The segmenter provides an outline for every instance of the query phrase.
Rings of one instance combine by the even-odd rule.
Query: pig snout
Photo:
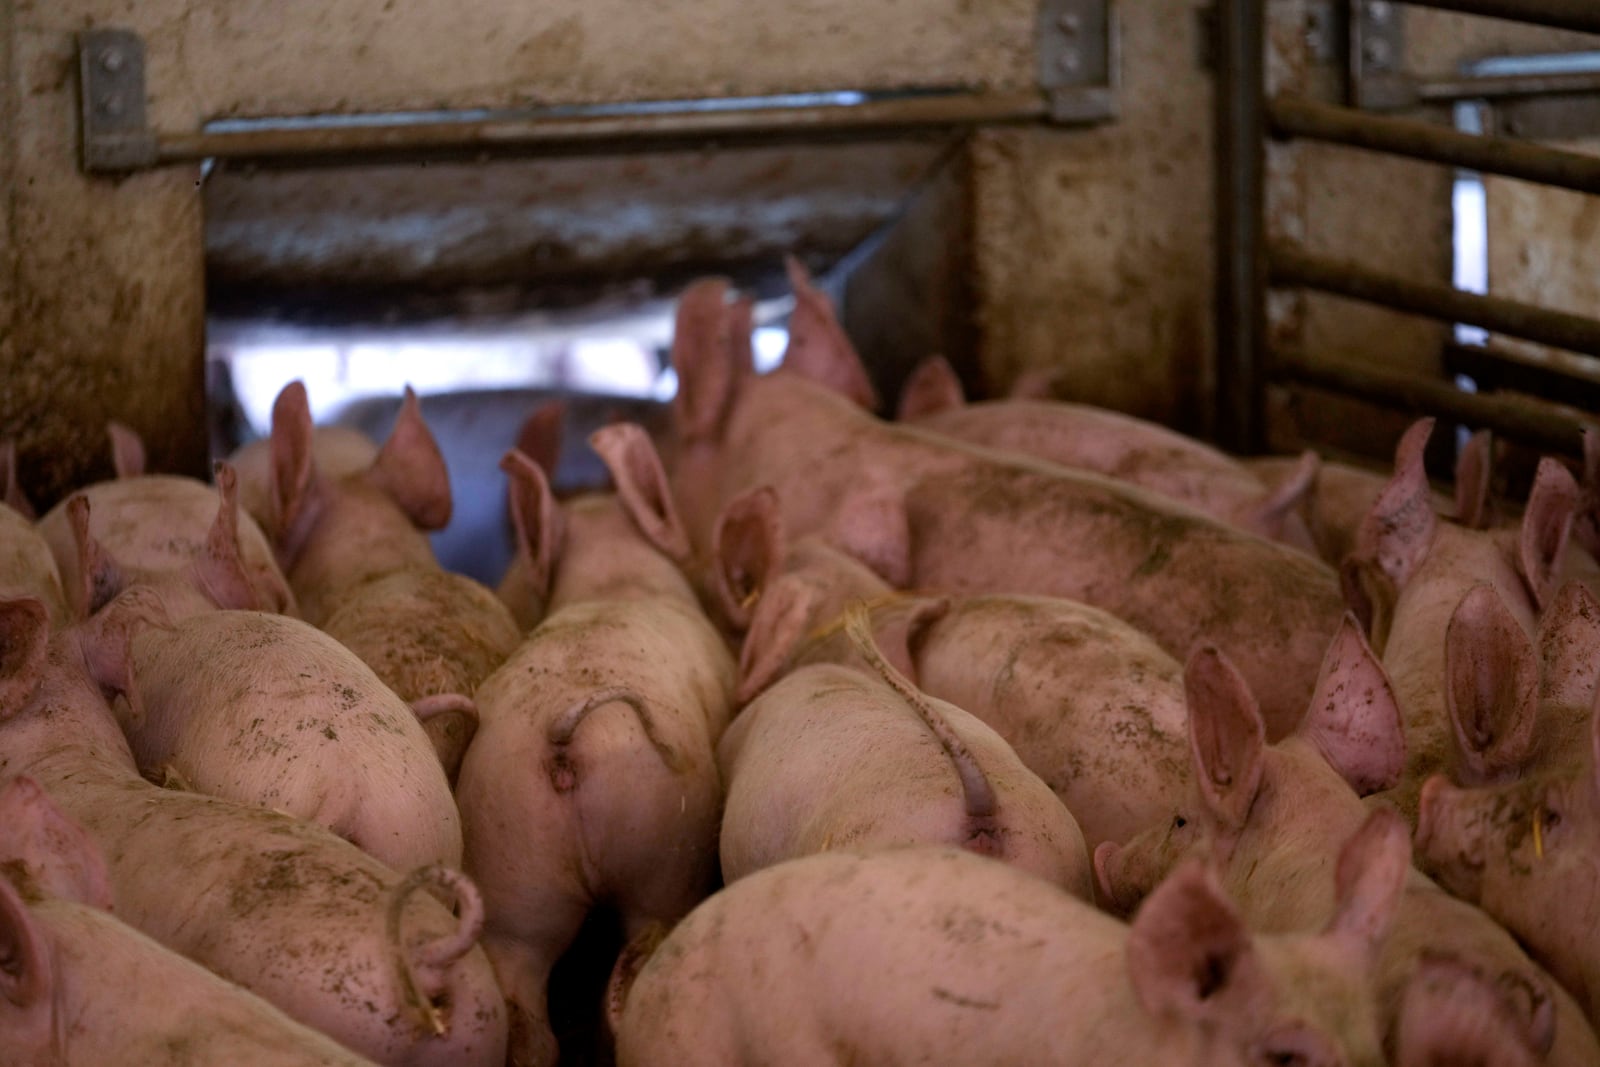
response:
[[[1479,900],[1485,862],[1483,825],[1471,802],[1470,791],[1455,787],[1442,776],[1434,775],[1426,781],[1421,792],[1417,827],[1414,838],[1419,864],[1453,894],[1469,902]]]

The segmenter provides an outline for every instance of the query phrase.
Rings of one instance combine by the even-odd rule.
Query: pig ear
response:
[[[1566,582],[1540,619],[1539,646],[1541,665],[1541,699],[1565,707],[1586,707],[1595,691],[1597,678],[1600,674],[1600,603],[1582,582],[1574,580]]]
[[[1200,861],[1190,861],[1180,866],[1151,892],[1132,920],[1126,947],[1128,973],[1136,995],[1147,1012],[1158,1017],[1173,1012],[1192,1019],[1215,1019],[1218,999],[1235,987],[1259,982],[1255,950],[1245,924],[1214,878]]]
[[[1402,591],[1431,546],[1437,523],[1423,460],[1424,450],[1434,425],[1432,417],[1417,420],[1405,433],[1397,446],[1394,473],[1356,532],[1355,554],[1361,559],[1374,561],[1397,589]]]
[[[74,631],[91,679],[98,685],[108,701],[120,695],[127,703],[131,720],[136,724],[143,720],[143,704],[134,673],[132,642],[139,631],[148,627],[167,629],[172,624],[158,595],[151,588],[136,586],[122,593]]]
[[[49,624],[48,611],[42,601],[34,597],[0,599],[0,719],[8,718],[24,709],[40,683],[46,663],[49,638]]]
[[[105,861],[98,846],[78,823],[66,816],[33,777],[18,776],[0,791],[0,863],[21,862],[31,879],[54,896],[106,910],[113,907],[113,895]]]
[[[293,559],[310,528],[315,524],[325,493],[312,453],[313,428],[306,389],[303,383],[297,380],[284,385],[273,404],[270,443],[269,487],[274,513],[274,539],[287,557]]]
[[[877,406],[877,396],[859,356],[838,321],[829,298],[813,285],[807,272],[796,257],[787,256],[785,263],[796,302],[789,324],[789,344],[782,364],[868,410],[873,412]]]
[[[560,400],[543,403],[525,419],[519,431],[515,448],[535,463],[549,480],[554,480],[559,463],[566,412],[566,404]]]
[[[1494,441],[1490,431],[1482,430],[1472,434],[1458,456],[1455,471],[1455,486],[1456,522],[1470,529],[1483,530],[1488,528],[1492,521],[1492,505],[1490,497]]]
[[[1547,990],[1527,987],[1523,996],[1512,998],[1479,969],[1451,956],[1424,954],[1408,980],[1401,1005],[1396,1067],[1531,1067],[1543,1061],[1555,1038],[1554,1001]]]
[[[480,721],[479,711],[473,699],[465,694],[454,693],[425,696],[411,703],[412,710],[422,725],[452,785],[456,782],[462,760],[477,731]]]
[[[21,488],[17,475],[16,445],[13,440],[7,439],[0,442],[0,501],[31,521],[37,518],[36,510]]]
[[[1557,575],[1578,508],[1580,493],[1577,483],[1568,470],[1557,460],[1547,457],[1540,461],[1524,514],[1518,541],[1519,560],[1523,577],[1536,604],[1542,608],[1554,592]]]
[[[749,629],[752,608],[782,565],[785,553],[781,513],[776,492],[769,486],[760,486],[742,493],[729,502],[718,517],[712,535],[711,591],[726,624],[735,631]]]
[[[1064,379],[1064,372],[1059,368],[1034,367],[1024,371],[1014,378],[1006,393],[1007,399],[1020,400],[1051,400],[1055,397],[1057,385]]]
[[[727,307],[728,282],[718,277],[695,282],[679,299],[670,359],[678,377],[678,389],[672,404],[677,432],[684,442],[719,439],[743,370],[736,365],[736,356],[728,340],[729,317]]]
[[[766,588],[755,607],[741,650],[739,665],[740,677],[736,698],[740,704],[747,703],[781,676],[793,652],[806,635],[813,621],[817,595],[811,585],[790,576],[783,576]]]
[[[932,356],[921,362],[914,370],[903,387],[897,411],[897,421],[912,422],[939,412],[962,407],[966,402],[962,385],[949,362],[943,356]]]
[[[237,476],[232,464],[219,460],[213,469],[220,500],[218,511],[200,556],[193,565],[195,577],[216,606],[225,610],[261,610],[263,606],[245,566],[240,548],[238,518]]]
[[[530,606],[534,617],[542,615],[544,602],[548,599],[563,532],[561,513],[542,470],[532,459],[515,449],[506,453],[499,466],[508,476],[508,503],[516,536],[516,556],[526,566],[532,588],[527,593],[539,603]],[[513,610],[521,617],[524,605],[512,604]]]
[[[1391,809],[1378,809],[1370,814],[1357,832],[1340,849],[1335,875],[1336,907],[1326,933],[1356,946],[1368,961],[1375,961],[1389,934],[1400,905],[1411,868],[1412,847],[1409,829],[1399,814]]]
[[[115,474],[118,479],[137,477],[146,474],[146,451],[141,436],[130,427],[116,420],[111,420],[106,424],[111,447]]]
[[[682,525],[661,460],[647,433],[636,423],[620,423],[598,429],[589,438],[590,444],[610,471],[618,493],[619,501],[638,531],[663,554],[678,564],[686,563],[692,551],[687,531]]]
[[[1315,451],[1308,449],[1302,453],[1290,475],[1268,495],[1254,506],[1245,524],[1253,532],[1273,540],[1281,539],[1289,517],[1298,511],[1307,499],[1314,493],[1321,468],[1321,458]]]
[[[0,874],[0,997],[14,1008],[35,1010],[52,1015],[54,981],[52,959],[45,936],[18,892],[4,876]],[[7,1029],[16,1033],[26,1032],[26,1027],[8,1025]]]
[[[79,587],[74,593],[77,603],[76,608],[80,618],[90,618],[126,588],[127,582],[115,561],[90,531],[91,506],[86,495],[79,493],[68,501],[68,515],[76,546]]]
[[[1539,703],[1540,664],[1532,643],[1491,585],[1478,584],[1464,596],[1448,622],[1445,640],[1445,692],[1446,706],[1459,750],[1478,784],[1521,770],[1532,754]]]
[[[1186,665],[1184,679],[1189,715],[1189,736],[1198,785],[1209,810],[1227,830],[1241,829],[1261,784],[1263,770],[1264,726],[1256,701],[1243,678],[1217,647],[1206,645],[1196,650]]]
[[[452,499],[447,467],[437,444],[422,415],[415,391],[407,385],[394,428],[365,476],[369,482],[385,492],[420,530],[439,530],[448,525],[452,511]]]
[[[1361,796],[1396,786],[1406,759],[1403,718],[1387,674],[1362,635],[1354,616],[1346,614],[1324,657],[1312,702],[1298,730]]]
[[[1393,582],[1374,560],[1360,558],[1353,552],[1342,561],[1338,570],[1342,596],[1349,611],[1357,621],[1375,649],[1385,649],[1399,593]]]

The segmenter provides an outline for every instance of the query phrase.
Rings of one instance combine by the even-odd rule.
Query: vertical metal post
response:
[[[1212,436],[1221,446],[1238,453],[1258,452],[1264,443],[1264,366],[1267,322],[1266,307],[1264,144],[1267,131],[1264,74],[1265,0],[1221,0],[1217,21],[1216,148],[1217,169],[1215,183],[1217,235],[1215,322],[1216,350],[1216,390]]]

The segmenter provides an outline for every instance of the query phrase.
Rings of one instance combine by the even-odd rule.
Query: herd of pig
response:
[[[1547,458],[1519,517],[1491,498],[1488,441],[1464,449],[1453,501],[1433,492],[1421,464],[1429,421],[1406,433],[1390,478],[1305,458],[1240,462],[1161,428],[1092,408],[1027,398],[967,404],[948,365],[925,363],[889,423],[826,298],[792,265],[797,301],[784,365],[758,376],[750,363],[751,304],[719,281],[698,282],[681,298],[672,357],[681,382],[666,441],[619,422],[590,438],[615,487],[558,501],[549,485],[562,431],[559,406],[533,412],[502,464],[518,556],[495,592],[437,565],[426,540],[453,512],[445,465],[411,393],[384,444],[313,425],[298,382],[277,397],[271,435],[216,466],[214,484],[148,472],[138,436],[110,428],[117,479],[84,487],[36,521],[4,447],[0,574],[0,1060],[9,1065],[553,1065],[552,971],[596,911],[615,915],[625,940],[601,1000],[619,1063],[633,1065],[1149,1064],[1284,1067],[1600,1066],[1600,602],[1600,437],[1579,476]]]

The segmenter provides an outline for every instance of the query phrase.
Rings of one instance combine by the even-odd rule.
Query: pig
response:
[[[794,537],[818,534],[868,564],[891,584],[957,594],[1019,592],[1084,600],[1150,633],[1169,653],[1183,654],[1200,639],[1219,643],[1238,659],[1260,692],[1274,737],[1289,732],[1310,696],[1322,650],[1337,627],[1342,608],[1334,574],[1307,555],[1239,531],[1143,491],[1099,476],[962,445],[926,431],[883,423],[861,409],[869,394],[865,374],[826,303],[796,268],[797,311],[791,320],[791,350],[780,369],[758,377],[739,357],[749,346],[735,326],[747,314],[725,304],[726,286],[716,281],[698,284],[680,302],[673,356],[681,381],[674,409],[673,487],[702,548],[720,507],[741,491],[763,484],[773,486]]]
[[[1299,929],[1324,922],[1333,905],[1322,882],[1342,842],[1368,816],[1358,795],[1393,786],[1404,764],[1403,730],[1395,694],[1354,619],[1347,617],[1329,650],[1312,706],[1297,733],[1269,747],[1264,740],[1264,725],[1242,677],[1215,648],[1199,648],[1185,667],[1194,787],[1186,803],[1123,846],[1102,843],[1093,858],[1102,895],[1126,912],[1187,855],[1209,855],[1220,865],[1223,882],[1254,929],[1270,932]],[[1447,953],[1490,976],[1518,1018],[1527,1020],[1544,1063],[1577,1065],[1600,1063],[1600,1045],[1579,1008],[1492,918],[1448,894],[1414,868],[1407,877],[1393,933],[1379,959],[1374,977],[1388,1041],[1399,1038],[1398,1010],[1407,983],[1424,953]],[[1541,1017],[1552,1025],[1535,1027]]]
[[[898,412],[899,421],[978,446],[1028,455],[1064,466],[1094,471],[1169,497],[1221,521],[1314,554],[1317,547],[1297,510],[1316,484],[1320,460],[1315,452],[1305,451],[1282,483],[1272,490],[1239,461],[1207,445],[1151,422],[1089,405],[1039,399],[1010,399],[968,403],[952,367],[941,357],[932,357],[918,366],[907,383]]]
[[[197,1063],[224,1063],[252,1067],[353,1067],[372,1063],[295,1021],[262,1000],[153,941],[110,915],[111,895],[104,860],[84,831],[61,812],[33,779],[20,775],[0,790],[0,942],[8,948],[1,988],[0,1028],[7,1036],[7,1063],[17,1067],[95,1067],[112,1062],[171,1067]],[[23,856],[38,854],[34,842],[46,844],[53,871],[27,863]]]
[[[887,652],[892,663],[905,665],[911,682],[931,696],[973,714],[1014,748],[1024,765],[1044,781],[1076,819],[1090,852],[1103,841],[1125,841],[1187,795],[1189,768],[1181,666],[1145,636],[1112,616],[1077,602],[1044,597],[974,596],[941,601],[920,596],[874,602],[869,608],[873,630],[900,652]],[[798,664],[848,661],[843,632],[813,639],[795,658]]]
[[[1592,1025],[1600,1028],[1600,896],[1595,873],[1600,866],[1600,714],[1591,714],[1589,747],[1511,783],[1474,788],[1457,788],[1441,775],[1429,779],[1423,789],[1416,841],[1423,866],[1454,894],[1481,907],[1507,927],[1582,1004]]]
[[[157,586],[173,618],[225,608],[298,614],[295,599],[260,528],[237,508],[236,473],[225,463],[215,467],[216,488],[192,478],[160,475],[136,475],[92,485],[64,500],[39,520],[37,528],[51,550],[72,610],[79,618],[90,615],[109,597],[93,585],[97,575],[80,571],[80,557],[73,500],[86,500],[93,518],[88,533],[116,559],[122,582]]]
[[[136,637],[131,655],[143,698],[138,707],[122,704],[120,722],[142,771],[157,776],[173,775],[199,792],[271,808],[320,823],[402,871],[433,862],[458,867],[463,856],[459,820],[445,774],[417,717],[368,667],[330,636],[297,619],[262,612],[222,610],[178,617],[169,628],[148,629]],[[92,538],[88,499],[81,495],[70,502],[81,551],[78,570],[102,597],[120,594],[122,567]]]
[[[34,528],[32,505],[16,486],[14,445],[9,441],[0,441],[0,498],[0,595],[32,595],[46,605],[53,626],[65,626],[72,617],[63,592],[59,571],[49,546]]]
[[[448,778],[453,779],[478,723],[471,693],[514,649],[523,635],[516,621],[491,591],[470,578],[440,568],[413,522],[425,507],[447,516],[451,507],[451,492],[435,445],[410,392],[387,444],[364,466],[341,477],[322,474],[304,385],[286,385],[275,403],[271,450],[281,513],[295,514],[295,532],[286,542],[291,576],[311,598],[319,628],[350,650],[411,707],[424,726]],[[403,547],[383,564],[391,540]],[[357,578],[349,581],[340,561],[348,561]]]
[[[1203,864],[1185,864],[1155,891],[1128,926],[1027,873],[962,850],[921,847],[867,853],[833,852],[791,860],[734,883],[697,908],[631,975],[619,967],[609,997],[621,1067],[689,1064],[717,1067],[774,1063],[868,1063],[887,1066],[936,1063],[1125,1063],[1227,1067],[1304,1064],[1376,1067],[1384,1062],[1366,975],[1391,919],[1399,884],[1392,860],[1367,837],[1338,888],[1339,906],[1323,933],[1254,937]]]
[[[419,401],[409,387],[393,432],[368,465],[341,477],[320,470],[304,384],[295,380],[281,390],[273,406],[273,433],[269,446],[266,532],[270,533],[306,621],[321,627],[347,597],[369,581],[410,568],[438,569],[424,531],[444,528],[452,513],[452,497],[443,458],[421,414]],[[340,452],[340,459],[353,459],[359,449]]]
[[[1005,860],[1085,899],[1092,899],[1092,880],[1084,838],[1071,814],[998,734],[961,709],[920,693],[875,647],[866,613],[857,607],[845,618],[849,641],[871,674],[845,666],[821,664],[796,669],[743,709],[718,745],[717,758],[728,790],[719,848],[724,879],[730,882],[787,859],[834,848],[863,849],[946,843]]]
[[[150,783],[141,778],[105,695],[138,710],[142,703],[129,648],[135,634],[166,622],[159,598],[149,589],[135,588],[120,594],[93,618],[51,636],[42,603],[27,597],[0,601],[0,729],[0,780],[24,773],[38,782],[65,814],[85,829],[105,858],[114,914],[146,935],[267,1000],[292,1018],[381,1063],[414,1067],[499,1067],[505,1058],[506,1020],[493,972],[475,940],[482,921],[481,898],[461,874],[426,866],[404,877],[321,827],[286,815]],[[460,920],[426,891],[432,887],[451,895],[461,909]]]
[[[1537,1028],[1549,1025],[1547,1020],[1531,1021],[1517,1018],[1486,975],[1450,956],[1423,956],[1404,993],[1397,1049],[1393,1062],[1399,1067],[1535,1067],[1539,1060],[1534,1043]]]
[[[463,763],[456,793],[465,832],[467,871],[483,889],[487,915],[484,943],[505,992],[512,1021],[512,1062],[521,1066],[553,1064],[558,1051],[548,1019],[547,992],[551,968],[596,907],[614,907],[630,936],[652,923],[676,921],[708,892],[716,876],[716,842],[722,795],[713,748],[731,716],[735,664],[675,561],[689,544],[673,505],[659,458],[640,427],[622,423],[596,432],[590,441],[611,472],[618,491],[574,501],[558,514],[542,472],[531,459],[514,451],[505,462],[529,507],[525,528],[543,547],[529,546],[529,556],[547,558],[549,588],[529,587],[550,613],[475,694],[482,726]]]
[[[1391,799],[1414,825],[1421,782],[1451,765],[1456,746],[1445,704],[1455,683],[1448,681],[1447,632],[1462,600],[1478,585],[1492,591],[1511,622],[1508,629],[1532,632],[1539,609],[1550,600],[1576,503],[1577,489],[1569,473],[1553,460],[1543,461],[1519,529],[1479,532],[1439,519],[1432,506],[1421,455],[1434,422],[1424,418],[1410,427],[1397,449],[1395,474],[1362,525],[1356,550],[1346,559],[1343,574],[1348,597],[1367,622],[1396,692],[1405,719],[1407,764]]]
[[[1026,767],[1046,782],[1077,820],[1090,852],[1103,840],[1125,840],[1186,794],[1188,769],[1181,667],[1149,638],[1104,612],[1074,601],[1028,596],[929,597],[894,593],[873,572],[812,537],[787,550],[774,494],[763,488],[743,494],[726,508],[713,534],[712,598],[733,628],[747,628],[742,650],[740,700],[747,702],[793,666],[826,662],[860,665],[860,658],[838,619],[849,605],[861,602],[884,658],[921,690],[978,718],[1012,746]]]

